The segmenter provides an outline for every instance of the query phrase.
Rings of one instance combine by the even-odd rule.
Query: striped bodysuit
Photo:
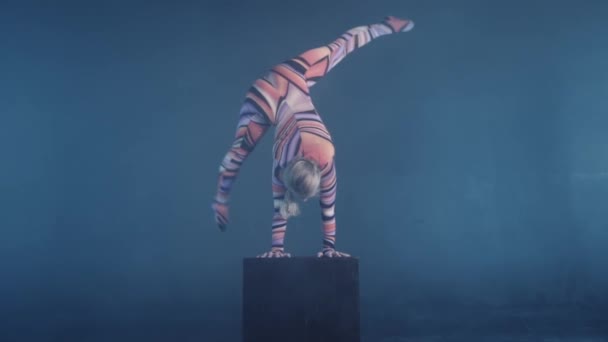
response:
[[[337,180],[334,159],[334,147],[331,136],[314,106],[309,93],[310,88],[333,68],[348,54],[365,45],[374,39],[387,34],[410,31],[413,26],[413,21],[387,16],[382,22],[350,29],[330,44],[309,50],[272,68],[265,76],[255,81],[247,93],[240,111],[240,116],[234,140],[231,147],[221,163],[217,190],[214,205],[216,219],[221,225],[228,222],[227,207],[230,191],[242,164],[271,126],[275,126],[273,153],[272,189],[274,204],[274,213],[272,223],[272,249],[283,250],[287,221],[280,213],[279,208],[285,194],[286,189],[281,179],[281,171],[293,158],[302,157],[315,161],[321,170],[320,202],[324,249],[334,249],[336,228],[335,205]]]

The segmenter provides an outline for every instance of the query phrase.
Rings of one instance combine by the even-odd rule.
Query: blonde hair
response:
[[[285,197],[280,207],[280,214],[286,219],[300,214],[298,199],[302,200],[306,200],[318,194],[320,189],[321,175],[320,169],[316,163],[308,159],[302,158],[297,158],[288,163],[283,172],[283,182],[286,187]]]

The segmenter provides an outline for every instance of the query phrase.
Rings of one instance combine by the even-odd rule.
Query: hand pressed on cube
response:
[[[317,252],[317,257],[321,258],[322,257],[335,258],[346,257],[350,257],[350,255],[346,253],[340,252],[332,248],[324,248],[323,250],[318,253]]]
[[[275,248],[277,247],[273,248],[269,251],[264,253],[257,256],[257,258],[290,258],[292,254],[284,252],[283,248]]]

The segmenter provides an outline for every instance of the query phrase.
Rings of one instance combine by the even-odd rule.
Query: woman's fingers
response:
[[[212,208],[214,212],[214,217],[216,222],[218,226],[221,231],[225,231],[227,227],[228,221],[229,223],[228,207],[227,205],[222,203],[216,202],[212,203]]]
[[[282,251],[268,251],[270,252],[266,252],[257,256],[257,258],[290,258],[291,256],[291,254],[290,253],[286,253]]]
[[[350,257],[350,254],[340,252],[333,249],[325,249],[322,251],[317,253],[317,257],[326,257],[333,258]]]

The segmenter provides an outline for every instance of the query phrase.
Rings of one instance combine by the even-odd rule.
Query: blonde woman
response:
[[[336,221],[335,206],[337,180],[332,139],[309,95],[309,89],[332,69],[348,54],[379,37],[390,34],[410,31],[415,24],[410,20],[389,16],[379,23],[352,28],[328,45],[309,50],[272,68],[265,76],[255,81],[247,93],[242,107],[234,141],[220,166],[217,190],[212,207],[218,227],[224,231],[229,220],[229,198],[231,189],[242,164],[271,126],[275,127],[273,154],[272,188],[274,203],[274,213],[272,223],[272,248],[257,257],[291,257],[284,249],[284,241],[288,219],[299,214],[299,202],[318,196],[320,205],[323,236],[322,249],[317,253],[317,257],[346,257],[350,255],[335,250]]]

